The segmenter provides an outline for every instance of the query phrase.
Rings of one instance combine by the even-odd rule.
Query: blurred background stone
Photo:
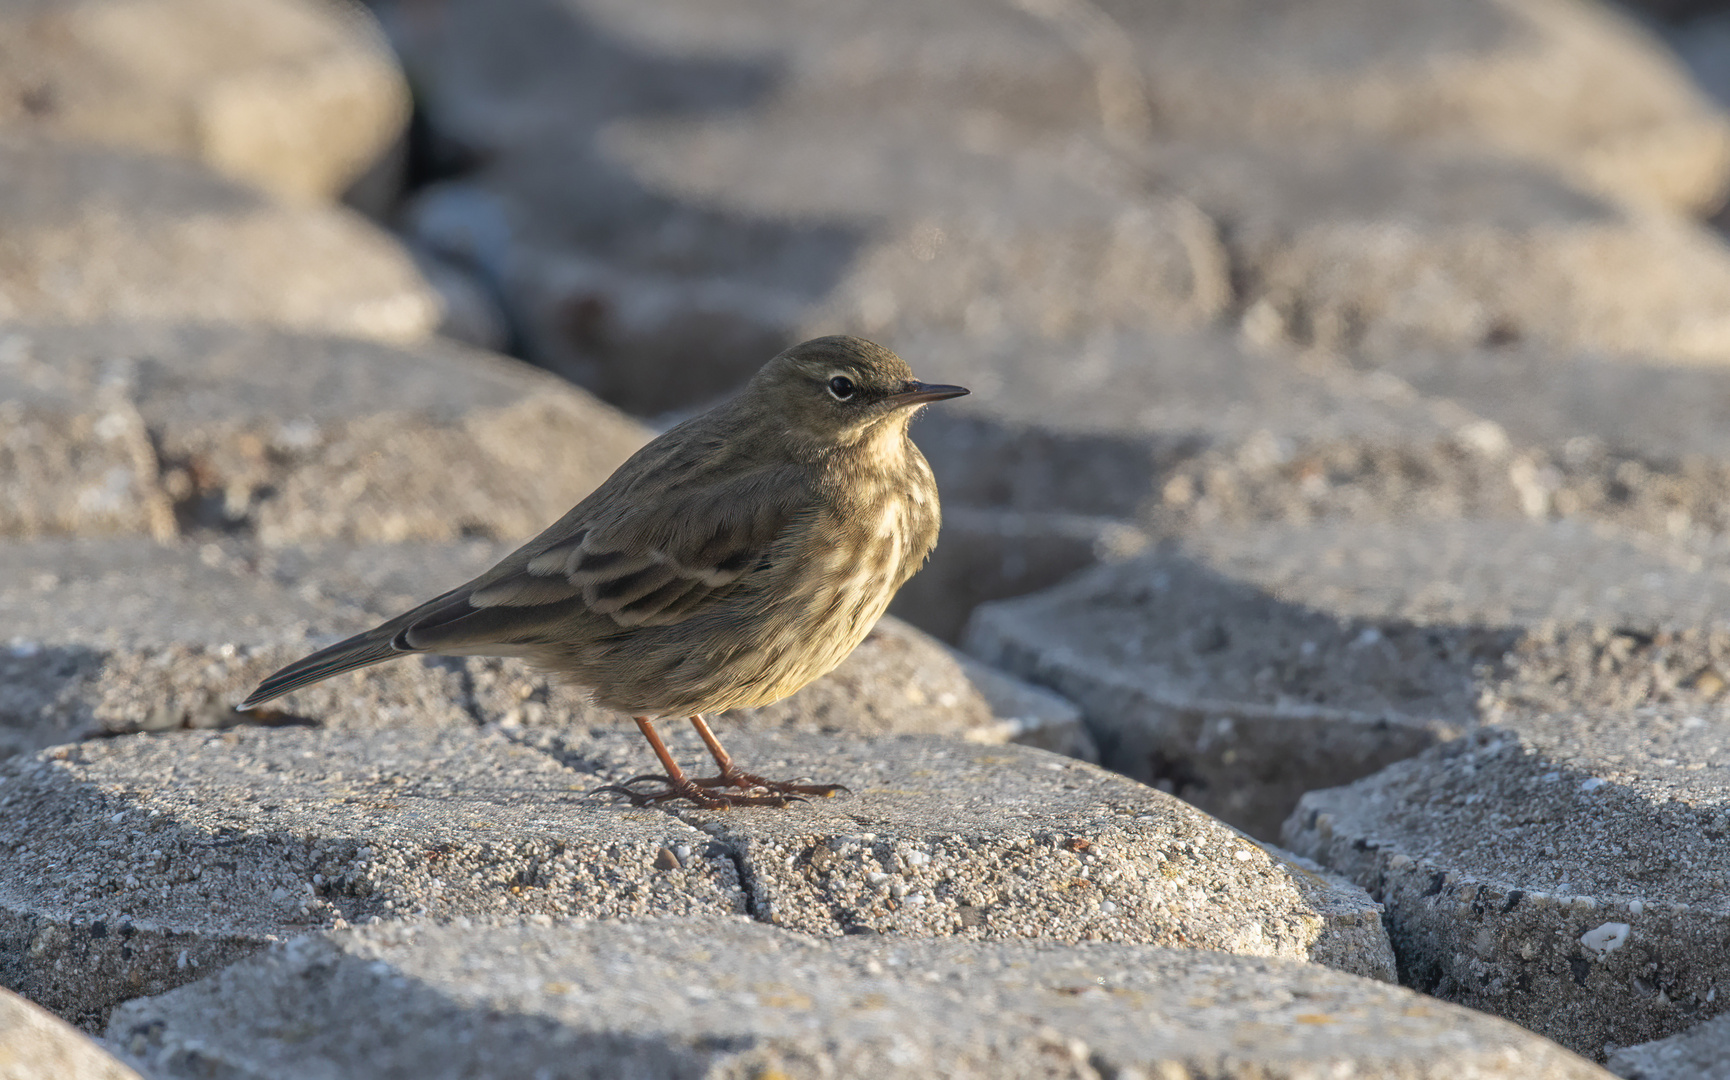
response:
[[[381,167],[400,170],[400,144],[410,115],[407,85],[387,44],[366,10],[345,0],[79,0],[57,3],[10,0],[0,6],[0,128],[195,159],[226,175],[287,198],[334,200]],[[371,184],[388,198],[391,184]],[[371,209],[385,209],[374,194]]]
[[[126,318],[169,322],[246,323],[407,341],[430,334],[439,320],[439,301],[399,244],[352,211],[337,207],[285,202],[187,161],[28,135],[0,136],[0,171],[8,180],[0,192],[0,322]]]
[[[362,541],[528,539],[598,485],[650,436],[645,428],[574,387],[521,362],[438,341],[402,346],[353,338],[296,334],[255,326],[204,326],[113,321],[96,323],[0,325],[0,407],[12,415],[0,447],[13,467],[0,470],[0,536],[146,534],[161,538],[200,530],[249,535],[275,545],[341,538]]]

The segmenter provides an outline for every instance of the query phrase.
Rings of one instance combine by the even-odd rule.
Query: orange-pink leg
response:
[[[721,771],[716,776],[696,779],[692,782],[703,788],[732,787],[747,789],[764,789],[781,794],[828,797],[847,788],[838,784],[802,784],[795,782],[772,781],[738,769],[700,714],[688,717]]]
[[[791,800],[783,794],[758,796],[706,791],[703,781],[694,781],[685,774],[672,757],[647,716],[633,718],[665,771],[663,776],[639,776],[619,785],[609,785],[596,789],[596,794],[604,792],[624,795],[633,806],[644,807],[682,799],[704,808],[712,809],[733,806],[762,806],[785,807]],[[647,791],[634,790],[632,786],[644,780],[662,780],[664,787]]]

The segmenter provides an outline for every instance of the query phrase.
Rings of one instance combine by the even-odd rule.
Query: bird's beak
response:
[[[920,404],[967,395],[971,392],[966,388],[957,385],[927,384],[910,380],[904,383],[900,391],[889,396],[888,400],[897,407]]]

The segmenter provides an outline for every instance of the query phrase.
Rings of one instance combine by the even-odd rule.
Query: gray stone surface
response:
[[[737,853],[753,915],[777,925],[821,934],[876,933],[1133,941],[1311,960],[1361,975],[1392,978],[1377,910],[1357,891],[1259,845],[1171,797],[1084,763],[1014,746],[989,747],[916,735],[867,741],[722,730],[718,733],[740,766],[766,776],[806,775],[819,782],[847,784],[850,794],[799,806],[794,813],[678,811],[680,815]],[[619,731],[541,732],[525,736],[570,764],[624,777],[643,770],[641,741]],[[668,746],[684,761],[703,761],[701,745],[680,725],[670,725]]]
[[[977,609],[966,640],[969,650],[989,663],[1051,688],[1080,705],[1107,765],[1171,790],[1259,836],[1272,839],[1302,792],[1347,782],[1491,719],[1580,705],[1625,709],[1668,701],[1718,711],[1727,681],[1724,657],[1730,650],[1730,581],[1681,553],[1575,523],[1438,521],[1388,525],[1337,523],[1199,532],[1141,559],[1100,568],[1050,591]]]
[[[280,544],[340,538],[364,541],[448,540],[466,536],[519,541],[537,533],[593,489],[650,436],[646,429],[573,387],[526,364],[437,341],[404,346],[259,328],[175,326],[113,322],[69,326],[11,325],[0,332],[0,535],[145,533],[162,538],[211,528]]]
[[[1725,123],[1667,48],[1607,5],[1557,2],[1317,0],[1278,4],[1099,1],[1135,44],[1157,128],[1214,139],[1231,135],[1259,142],[1294,137],[1313,142],[1349,131],[1417,145],[1480,146],[1560,172],[1622,197],[1697,210],[1715,208],[1724,195],[1730,152]]]
[[[234,545],[162,546],[139,540],[62,540],[0,545],[0,621],[7,639],[0,651],[0,754],[24,752],[97,734],[231,726],[247,719],[231,709],[265,675],[309,651],[396,611],[486,568],[500,551],[496,544],[334,546],[316,551],[257,549]],[[259,719],[272,723],[320,723],[342,729],[400,726],[467,729],[476,724],[462,663],[408,660],[311,687]]]
[[[1623,1048],[1610,1056],[1605,1068],[1625,1080],[1727,1080],[1730,1076],[1730,1018],[1720,1018],[1697,1025],[1682,1033],[1669,1038]]]
[[[11,0],[0,6],[0,127],[193,158],[225,174],[293,199],[336,198],[387,153],[405,130],[409,105],[407,86],[377,28],[361,7],[308,0],[92,0],[64,5]]]
[[[1506,1017],[1592,1057],[1679,1032],[1725,1009],[1722,987],[1730,983],[1730,905],[1730,725],[1721,706],[1674,702],[1640,708],[1588,708],[1518,717],[1384,770],[1353,785],[1307,794],[1286,824],[1286,843],[1368,887],[1385,905],[1405,985]]]
[[[1346,1075],[1404,1080],[1585,1080],[1609,1074],[1512,1025],[1391,987],[1301,964],[1141,946],[888,940],[828,942],[740,922],[682,920],[531,928],[372,928],[286,943],[205,981],[118,1010],[107,1037],[164,1080],[210,1075],[439,1078],[475,1075],[992,1078],[1135,1077],[1299,1080]]]
[[[82,1026],[100,1026],[113,1004],[190,981],[281,936],[379,917],[488,918],[522,915],[609,917],[740,911],[745,904],[732,858],[696,830],[661,812],[637,812],[585,795],[597,780],[496,734],[467,731],[332,731],[238,729],[228,732],[128,738],[60,747],[0,764],[0,851],[8,868],[0,890],[0,981]]]
[[[467,729],[486,722],[515,727],[627,724],[628,719],[590,706],[579,690],[559,685],[514,660],[410,658],[316,684],[248,718],[231,707],[270,672],[323,644],[370,626],[486,569],[508,549],[493,542],[269,548],[237,543],[169,547],[136,540],[19,542],[0,550],[0,756],[98,734],[232,726],[240,722],[319,724],[349,731],[398,726]],[[990,670],[891,617],[836,670],[784,702],[725,720],[757,727],[878,734],[917,732],[956,734],[981,742],[1017,741],[1087,758],[1097,755],[1074,706],[1051,693]]]
[[[1591,516],[1677,540],[1703,552],[1720,552],[1730,531],[1730,512],[1721,495],[1730,480],[1730,429],[1720,404],[1730,392],[1730,372],[1719,366],[1675,366],[1509,345],[1499,348],[1460,350],[1401,350],[1374,361],[1427,395],[1449,399],[1494,423],[1526,451],[1510,455],[1510,469],[1517,469],[1522,505],[1533,516]]]
[[[1257,846],[1180,802],[1085,764],[1032,750],[929,737],[846,740],[812,734],[743,732],[721,724],[720,735],[748,768],[845,774],[853,793],[791,807],[710,814],[633,808],[593,788],[645,771],[654,761],[636,731],[430,728],[361,731],[241,728],[62,745],[0,764],[0,981],[87,1028],[117,1002],[184,983],[284,935],[377,919],[488,919],[539,915],[601,918],[733,911],[838,937],[849,930],[947,935],[1139,941],[1313,960],[1390,980],[1393,964],[1377,909],[1359,889]],[[694,767],[703,756],[694,738],[667,724],[675,752]]]
[[[963,342],[949,335],[912,335],[895,340],[898,350],[934,377],[969,385],[973,394],[922,416],[913,429],[937,476],[947,506],[1006,508],[1031,513],[1151,519],[1162,531],[1174,517],[1195,525],[1251,517],[1304,517],[1340,512],[1360,514],[1398,499],[1409,513],[1518,512],[1518,497],[1509,484],[1506,436],[1486,445],[1481,418],[1457,406],[1425,400],[1398,378],[1357,373],[1336,362],[1254,350],[1233,334],[1215,330],[1185,334],[1105,333],[1035,348],[1012,335]]]
[[[486,170],[420,194],[409,215],[411,235],[433,250],[480,266],[501,285],[530,356],[627,409],[648,413],[690,405],[737,385],[780,345],[838,327],[891,342],[919,328],[970,333],[1012,329],[1041,341],[1098,327],[1195,326],[1221,315],[1230,299],[1227,262],[1211,222],[1181,199],[1140,197],[1125,191],[1100,147],[1000,148],[971,141],[932,115],[824,111],[802,101],[713,128],[649,117],[635,125],[616,120],[599,133],[598,160],[580,168],[566,161],[558,186],[543,183],[547,162],[502,154]]]
[[[0,988],[0,1080],[140,1080],[139,1074],[121,1063],[84,1035],[33,1003]]]
[[[1162,132],[1259,140],[1296,134],[1310,140],[1349,131],[1418,143],[1477,144],[1578,175],[1619,194],[1691,208],[1710,207],[1723,193],[1730,153],[1730,131],[1670,53],[1626,20],[1598,6],[1574,3],[1504,4],[1489,0],[1306,0],[1300,3],[1047,2],[1000,5],[974,0],[934,7],[911,0],[796,6],[781,0],[542,3],[518,0],[509,20],[485,21],[485,2],[457,0],[435,4],[391,2],[378,5],[410,69],[426,76],[434,116],[455,138],[518,145],[549,119],[556,90],[586,76],[607,87],[606,107],[625,110],[664,107],[673,77],[682,91],[703,79],[733,92],[721,98],[675,97],[720,114],[749,107],[767,93],[888,108],[910,104],[985,117],[1025,138],[1090,129],[1130,145]],[[503,54],[536,71],[531,80],[510,79],[487,59]],[[633,71],[616,61],[620,52],[652,58],[669,71]],[[572,56],[589,60],[587,73],[571,73]]]
[[[8,179],[0,198],[0,321],[136,319],[157,321],[244,322],[400,341],[429,335],[439,320],[438,299],[396,242],[349,210],[281,202],[190,162],[27,136],[0,137],[0,170]]]
[[[1146,154],[1149,188],[1189,199],[1216,222],[1232,255],[1246,332],[1256,339],[1377,356],[1435,343],[1458,347],[1525,342],[1560,350],[1588,349],[1671,362],[1723,363],[1730,358],[1730,322],[1722,315],[1730,289],[1730,255],[1717,235],[1699,224],[1594,195],[1544,169],[1459,148],[1428,150],[1358,140],[1282,143],[1274,140],[1252,145],[1171,142],[1154,145]]]

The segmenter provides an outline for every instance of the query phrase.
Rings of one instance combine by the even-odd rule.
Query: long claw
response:
[[[703,809],[721,809],[736,806],[760,806],[783,808],[793,801],[804,801],[796,796],[776,795],[759,796],[727,793],[711,793],[688,781],[683,785],[669,783],[659,791],[637,791],[622,785],[608,785],[594,789],[590,794],[615,794],[624,796],[633,807],[649,807],[676,800],[685,800]]]
[[[672,779],[664,774],[642,774],[620,782],[619,786],[627,787],[646,782],[655,782],[665,784],[673,783]]]
[[[801,783],[807,778],[798,778],[792,781],[774,781],[752,774],[733,769],[729,769],[716,776],[696,778],[692,782],[698,786],[708,789],[734,787],[749,790],[761,789],[779,794],[803,796],[830,797],[839,792],[850,792],[849,788],[839,784],[817,784]]]

